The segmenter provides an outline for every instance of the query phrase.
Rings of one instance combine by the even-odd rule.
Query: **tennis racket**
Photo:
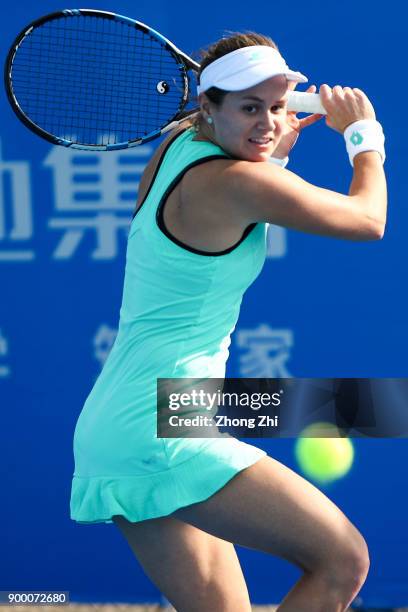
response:
[[[79,149],[94,150],[113,150],[131,147],[147,142],[167,132],[198,111],[195,98],[196,76],[199,65],[158,32],[142,23],[114,13],[90,9],[68,9],[47,15],[31,23],[17,36],[8,53],[5,65],[5,85],[9,101],[18,118],[31,130],[51,143]],[[291,92],[288,110],[325,113],[318,94]]]

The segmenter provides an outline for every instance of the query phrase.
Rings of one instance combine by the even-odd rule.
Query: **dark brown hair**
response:
[[[277,44],[269,37],[255,32],[247,32],[243,33],[237,32],[228,32],[229,36],[222,38],[199,52],[200,58],[200,68],[198,72],[198,85],[200,82],[200,76],[203,70],[214,61],[231,52],[244,47],[260,45],[269,46],[279,51]],[[210,87],[205,93],[211,102],[219,107],[222,103],[224,98],[228,92],[216,87]],[[198,130],[202,119],[201,113],[198,113],[191,122],[195,129]]]

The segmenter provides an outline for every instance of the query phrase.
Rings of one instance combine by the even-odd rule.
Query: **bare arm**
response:
[[[386,179],[382,163],[379,154],[375,152],[365,152],[356,156],[354,160],[354,172],[352,181],[349,190],[349,196],[358,195],[363,198],[363,207],[365,202],[369,203],[369,208],[367,213],[374,221],[378,222],[380,230],[380,238],[383,235],[386,223],[387,203],[387,190]]]
[[[233,163],[221,170],[218,180],[224,203],[234,216],[239,216],[244,225],[255,222],[262,221],[310,233],[354,240],[372,240],[381,238],[384,230],[384,220],[380,213],[385,205],[384,190],[375,191],[375,186],[381,184],[382,165],[379,154],[374,152],[359,153],[360,160],[355,164],[354,176],[348,196],[310,184],[292,172],[271,165],[243,161]]]

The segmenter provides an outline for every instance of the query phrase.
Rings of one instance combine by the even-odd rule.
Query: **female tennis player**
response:
[[[199,94],[200,111],[196,121],[178,128],[160,145],[142,177],[136,212],[129,233],[123,297],[118,334],[111,353],[80,414],[74,436],[75,470],[72,488],[71,517],[81,523],[113,522],[120,529],[145,571],[178,612],[250,612],[250,599],[233,544],[237,544],[284,558],[299,567],[303,574],[277,609],[286,612],[339,612],[345,610],[363,585],[370,565],[365,539],[340,510],[314,486],[258,448],[233,438],[156,438],[156,378],[224,378],[231,333],[236,325],[243,293],[259,274],[265,260],[265,234],[268,223],[326,236],[362,241],[382,238],[386,214],[386,185],[383,168],[384,137],[371,103],[363,91],[348,87],[321,85],[320,92],[329,127],[344,135],[353,173],[348,196],[313,185],[283,167],[300,131],[322,117],[318,114],[302,120],[286,110],[287,91],[307,78],[289,69],[273,41],[259,34],[235,34],[212,45],[201,63]]]

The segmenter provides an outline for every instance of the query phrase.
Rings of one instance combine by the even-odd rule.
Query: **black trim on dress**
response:
[[[222,159],[226,159],[226,156],[222,155],[212,155],[194,161],[182,170],[180,174],[175,178],[166,190],[159,203],[156,212],[156,223],[160,230],[173,242],[184,249],[197,254],[205,256],[218,256],[228,254],[238,247],[254,228],[258,224],[255,222],[246,227],[239,241],[230,247],[222,251],[214,252],[200,250],[186,244],[179,240],[169,232],[164,223],[164,208],[170,194],[184,176],[189,169],[211,160]]]
[[[152,187],[156,178],[165,156],[170,146],[176,141],[178,137],[185,133],[185,131],[190,127],[186,127],[175,135],[172,139],[171,137],[163,150],[160,158],[156,166],[153,176],[151,180],[147,191],[139,207],[135,211],[132,217],[132,221],[141,209],[148,197]]]

